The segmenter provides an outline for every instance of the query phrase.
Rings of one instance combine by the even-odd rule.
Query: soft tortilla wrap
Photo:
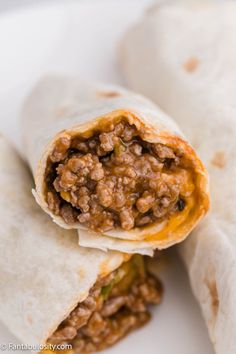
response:
[[[173,2],[152,8],[142,21],[127,33],[121,47],[122,65],[129,86],[152,98],[178,122],[203,159],[210,174],[212,206],[211,212],[201,226],[196,228],[186,242],[181,245],[180,252],[188,270],[193,290],[199,302],[217,353],[222,354],[231,354],[236,352],[236,308],[235,304],[236,294],[236,222],[235,211],[236,189],[235,183],[236,177],[236,25],[235,17],[236,2],[212,3],[199,2],[181,3]]]
[[[53,224],[48,216],[43,213],[37,205],[31,193],[32,180],[29,173],[18,155],[2,137],[0,137],[0,186],[1,190],[0,199],[1,210],[0,217],[1,224],[0,249],[0,319],[24,344],[33,345],[44,344],[57,327],[79,303],[86,299],[90,290],[98,278],[105,276],[121,265],[121,263],[128,260],[130,256],[115,252],[104,253],[98,250],[87,249],[79,247],[77,243],[77,233],[72,230],[65,230]]]
[[[96,247],[104,250],[111,249],[133,253],[137,252],[151,255],[155,248],[163,249],[181,241],[185,239],[189,233],[207,211],[209,202],[208,197],[208,177],[205,168],[195,152],[183,137],[176,124],[155,105],[141,96],[134,94],[119,87],[83,82],[75,78],[55,76],[44,78],[36,87],[26,101],[23,112],[23,151],[33,172],[36,186],[34,194],[38,203],[46,213],[50,215],[57,224],[64,228],[78,228],[80,245],[88,247]],[[185,181],[182,187],[190,198],[186,197],[186,208],[181,212],[175,211],[176,204],[173,204],[172,215],[157,219],[142,227],[135,226],[128,230],[117,226],[108,229],[91,231],[90,227],[76,219],[72,222],[66,223],[61,214],[61,205],[58,212],[51,209],[47,198],[50,188],[63,206],[69,207],[71,213],[82,213],[80,208],[72,206],[70,198],[73,193],[69,195],[66,189],[59,193],[55,193],[54,183],[49,184],[48,170],[54,169],[53,175],[58,172],[50,161],[54,157],[58,142],[68,139],[73,146],[77,138],[87,142],[93,135],[112,124],[116,127],[120,121],[138,131],[143,141],[169,148],[178,151],[188,165],[191,182]],[[99,219],[103,212],[109,214],[112,208],[104,208],[102,213],[95,215],[95,220]],[[194,192],[188,192],[192,187]],[[170,178],[173,172],[169,171]],[[105,182],[103,188],[107,188]],[[133,195],[137,194],[137,189]]]

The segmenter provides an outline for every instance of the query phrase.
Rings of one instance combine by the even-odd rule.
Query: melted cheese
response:
[[[167,239],[169,234],[178,228],[186,221],[189,216],[190,212],[194,206],[196,200],[196,196],[194,192],[195,188],[193,181],[193,174],[190,170],[178,169],[174,173],[170,174],[178,181],[180,188],[180,195],[184,197],[186,205],[183,211],[177,211],[172,215],[167,223],[164,228],[157,233],[153,234],[149,234],[145,239],[147,241],[151,241],[162,240]]]

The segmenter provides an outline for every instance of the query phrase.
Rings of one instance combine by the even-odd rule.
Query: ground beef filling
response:
[[[150,315],[146,307],[151,304],[159,304],[162,296],[162,288],[160,282],[146,271],[144,266],[143,257],[135,254],[130,261],[125,263],[119,268],[108,276],[99,280],[91,290],[87,299],[77,306],[49,339],[47,343],[56,344],[71,344],[75,354],[85,354],[101,350],[112,345],[131,331],[143,325],[149,320]]]
[[[50,209],[57,215],[61,215],[67,224],[71,224],[78,221],[96,231],[106,231],[120,226],[123,230],[130,230],[135,227],[141,227],[165,218],[177,211],[182,211],[185,207],[185,198],[181,193],[181,185],[184,175],[178,172],[186,172],[182,166],[183,159],[181,154],[162,144],[152,144],[144,141],[140,138],[139,133],[135,126],[121,121],[120,123],[107,125],[103,131],[94,132],[93,136],[87,139],[79,138],[60,138],[48,161],[47,186],[47,202]]]

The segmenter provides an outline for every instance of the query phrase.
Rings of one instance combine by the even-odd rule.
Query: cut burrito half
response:
[[[163,109],[174,117],[186,133],[204,161],[210,174],[212,209],[207,218],[179,248],[189,274],[193,290],[201,306],[217,354],[229,354],[236,353],[236,308],[235,304],[236,294],[236,215],[235,211],[236,189],[236,31],[236,3],[229,1],[220,3],[214,2],[180,2],[174,1],[152,8],[140,23],[128,31],[122,45],[122,57],[123,69],[129,86],[147,95],[160,104]]]
[[[147,322],[150,316],[147,308],[149,304],[158,304],[161,298],[162,290],[160,283],[146,271],[143,257],[139,255],[131,256],[112,251],[105,253],[101,251],[78,247],[76,231],[65,230],[52,223],[50,219],[37,205],[31,193],[32,182],[29,172],[17,154],[4,139],[0,136],[0,221],[1,225],[0,240],[0,319],[22,343],[38,349],[40,345],[47,345],[46,349],[68,349],[68,354],[90,353],[110,346],[132,330],[141,326]]]
[[[36,187],[34,193],[37,201],[44,211],[49,214],[58,225],[68,229],[74,228],[79,230],[80,245],[104,249],[113,249],[126,252],[137,252],[150,255],[155,248],[163,249],[183,240],[204,215],[208,208],[208,180],[205,168],[193,149],[184,138],[175,123],[152,103],[146,99],[118,87],[82,82],[75,78],[55,76],[43,79],[33,91],[25,105],[23,113],[24,153],[34,174]]]

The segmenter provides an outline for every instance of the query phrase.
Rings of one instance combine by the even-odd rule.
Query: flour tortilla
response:
[[[97,250],[87,249],[79,247],[77,243],[77,231],[63,229],[52,223],[50,219],[37,205],[31,193],[32,181],[28,170],[18,155],[4,138],[0,137],[0,221],[1,225],[0,238],[0,319],[8,328],[16,336],[25,344],[34,345],[44,344],[48,338],[76,306],[87,297],[89,291],[99,276],[105,276],[121,265],[122,262],[128,259],[127,255],[116,252],[105,253]]]
[[[153,7],[140,22],[125,35],[120,51],[123,70],[127,81],[130,87],[150,97],[178,122],[202,158],[210,174],[212,207],[211,213],[205,220],[180,247],[180,252],[188,270],[194,293],[199,302],[208,327],[217,354],[236,354],[236,308],[235,304],[236,292],[236,131],[236,2],[215,3],[199,2],[182,2],[175,1]]]
[[[184,138],[177,125],[155,105],[143,97],[135,94],[116,86],[98,84],[94,83],[82,82],[77,78],[57,76],[50,76],[42,79],[30,95],[25,104],[22,115],[23,147],[24,153],[34,175],[36,186],[34,194],[37,201],[44,211],[50,215],[57,224],[64,228],[78,228],[80,245],[88,247],[95,247],[103,249],[113,249],[131,253],[152,254],[155,248],[163,249],[183,240],[200,220],[208,209],[208,178],[207,173],[199,158]],[[78,222],[72,225],[66,224],[61,216],[55,215],[48,207],[45,196],[45,172],[47,160],[58,138],[64,136],[73,136],[79,133],[90,131],[96,127],[102,120],[115,119],[121,115],[126,116],[130,123],[144,128],[145,139],[151,142],[158,142],[181,147],[183,152],[192,160],[197,177],[196,182],[196,188],[199,196],[199,200],[179,227],[166,231],[165,237],[158,237],[158,232],[162,229],[167,230],[168,224],[166,219],[165,224],[155,223],[142,229],[136,228],[130,231],[118,230],[112,230],[98,235],[87,230]]]

